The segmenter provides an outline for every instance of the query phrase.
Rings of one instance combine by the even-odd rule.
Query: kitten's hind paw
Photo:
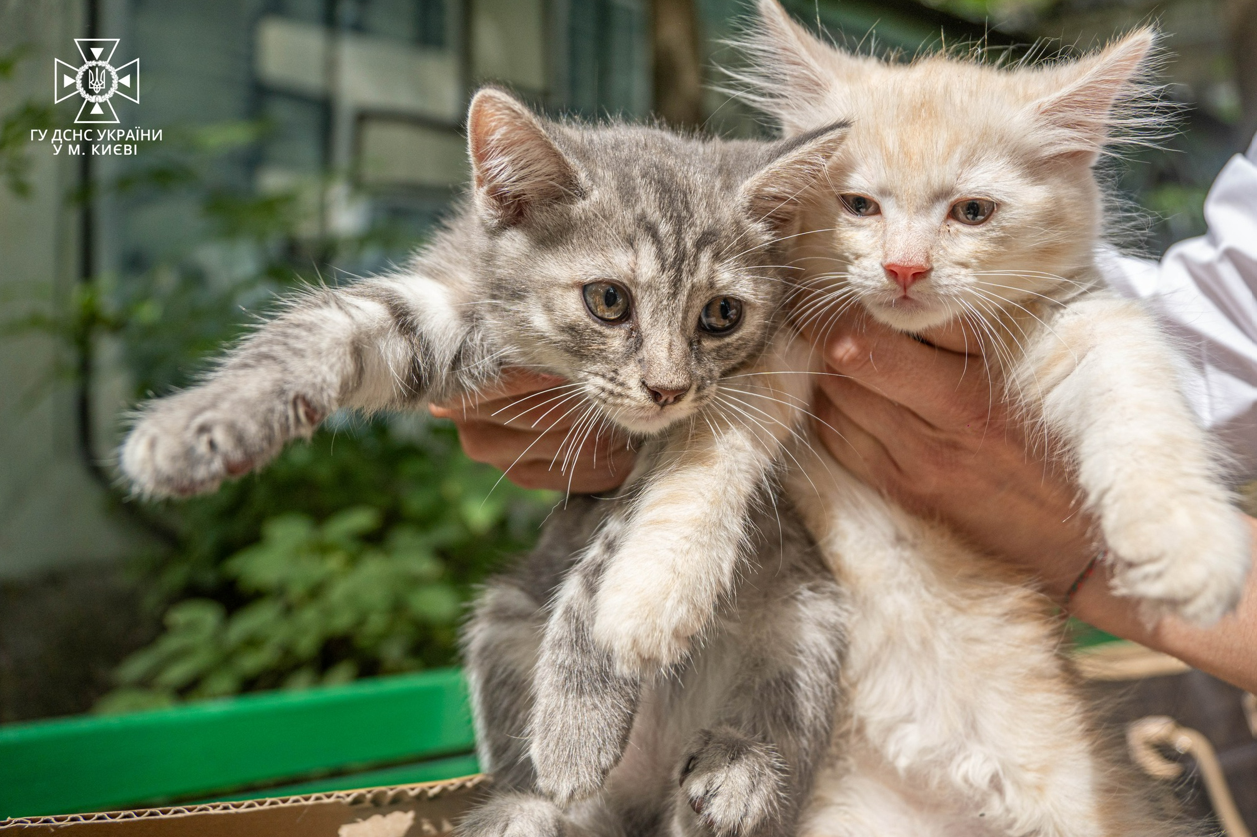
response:
[[[1210,625],[1234,609],[1240,599],[1251,561],[1251,534],[1236,510],[1224,502],[1202,497],[1191,497],[1177,501],[1143,508],[1119,524],[1105,518],[1104,527],[1113,566],[1111,583],[1116,594],[1143,599],[1145,611],[1152,617],[1171,614],[1200,625]]]
[[[456,837],[562,837],[566,833],[563,814],[555,804],[546,799],[524,794],[512,793],[495,796],[474,809],[459,822],[455,829]]]
[[[578,573],[568,579],[568,589],[550,619],[534,673],[533,706],[529,721],[529,752],[535,768],[538,788],[561,804],[590,795],[601,788],[608,773],[618,764],[626,747],[636,712],[642,681],[616,674],[609,655],[594,646],[585,619],[588,604],[586,580]]]
[[[608,686],[591,692],[576,684],[573,689],[562,685],[547,687],[539,682],[530,724],[530,755],[535,769],[537,786],[546,794],[561,804],[592,795],[601,789],[608,774],[621,760],[635,714],[637,691]]]
[[[719,836],[753,833],[766,823],[780,815],[784,789],[782,776],[786,768],[774,748],[727,726],[699,732],[681,763],[679,778],[682,798],[707,828]]]

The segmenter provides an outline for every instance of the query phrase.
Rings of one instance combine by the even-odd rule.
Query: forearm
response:
[[[1137,600],[1117,596],[1109,589],[1103,570],[1079,589],[1070,605],[1073,615],[1112,634],[1128,639],[1179,658],[1193,666],[1250,691],[1257,692],[1257,572],[1250,572],[1244,595],[1235,612],[1208,628],[1201,628],[1172,617],[1164,617],[1151,627],[1140,619]],[[1257,546],[1257,520],[1246,518],[1253,541]]]

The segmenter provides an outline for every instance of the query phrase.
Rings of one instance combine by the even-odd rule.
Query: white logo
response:
[[[76,118],[75,123],[102,124],[116,124],[120,121],[109,100],[115,94],[139,104],[139,58],[135,59],[117,69],[109,64],[120,39],[74,39],[84,63],[77,68],[57,58],[54,65],[54,103],[58,103],[76,94],[82,97],[84,101]]]

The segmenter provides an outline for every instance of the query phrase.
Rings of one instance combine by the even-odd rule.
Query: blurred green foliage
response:
[[[27,197],[31,192],[29,155],[31,147],[30,138],[32,130],[48,130],[55,124],[52,106],[31,101],[25,101],[0,116],[0,181],[14,194],[20,197]],[[32,51],[25,44],[0,55],[0,83],[9,80],[22,60]]]
[[[126,711],[259,689],[292,688],[452,664],[456,655],[456,627],[476,584],[510,553],[526,549],[549,505],[549,494],[522,491],[462,455],[452,428],[413,415],[369,422],[335,416],[310,443],[293,445],[262,473],[226,485],[210,496],[150,509],[176,532],[176,548],[144,559],[139,570],[156,606],[164,609],[164,631],[155,642],[127,658],[115,672],[119,687],[98,702],[98,712]],[[320,235],[308,189],[259,193],[224,188],[207,176],[207,161],[255,143],[266,134],[266,125],[223,125],[173,133],[177,154],[130,173],[111,187],[132,197],[192,190],[208,237],[195,245],[200,258],[180,253],[132,276],[108,277],[81,294],[77,328],[119,337],[134,379],[136,399],[183,385],[245,327],[240,310],[265,311],[274,296],[303,283],[322,281],[329,265],[355,265],[367,251],[403,254],[406,246],[396,232],[377,225],[355,235]],[[233,258],[203,258],[208,246]],[[333,180],[325,176],[314,188],[325,189]]]
[[[464,459],[450,428],[416,422],[374,424],[321,433],[309,444],[296,444],[260,475],[225,485],[218,493],[179,505],[180,545],[173,553],[151,556],[140,570],[156,602],[166,604],[163,635],[124,661],[116,673],[120,687],[99,702],[98,711],[125,711],[258,689],[291,688],[451,664],[455,656],[457,623],[476,583],[509,554],[526,548],[547,506],[545,496],[497,483],[498,473]]]
[[[523,491],[462,456],[453,429],[417,415],[370,420],[337,415],[310,442],[293,445],[263,472],[227,484],[214,494],[180,503],[146,504],[115,489],[119,510],[136,512],[171,543],[135,559],[134,572],[164,627],[156,640],[124,660],[115,673],[117,688],[97,702],[97,712],[129,711],[259,689],[292,688],[452,664],[456,657],[456,627],[477,583],[510,553],[528,548],[552,499],[547,493]],[[165,143],[148,148],[109,182],[98,181],[68,197],[73,203],[107,197],[124,212],[191,205],[193,217],[163,216],[162,224],[192,224],[198,234],[152,261],[78,285],[67,305],[6,320],[6,331],[35,329],[54,335],[68,346],[62,377],[80,374],[78,359],[108,343],[116,347],[130,375],[132,403],[186,385],[287,290],[403,257],[418,242],[380,223],[350,234],[325,232],[320,203],[336,180],[328,173],[283,191],[227,185],[233,155],[246,155],[269,135],[265,122],[167,129]],[[29,103],[0,114],[0,175],[11,192],[23,196],[27,131],[46,115]],[[0,57],[0,80],[21,56]]]

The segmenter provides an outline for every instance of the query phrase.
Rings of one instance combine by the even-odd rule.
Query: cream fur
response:
[[[609,565],[597,599],[594,635],[599,644],[612,652],[622,672],[649,671],[681,662],[723,596],[731,589],[744,545],[746,510],[782,454],[782,444],[789,441],[813,382],[809,376],[796,371],[807,367],[808,346],[784,332],[758,363],[723,383],[716,398],[721,404],[686,436],[672,441],[659,459],[667,469],[653,477],[642,493],[620,553],[632,557]]]
[[[1173,355],[1147,313],[1100,290],[1093,258],[1106,214],[1092,166],[1118,134],[1160,124],[1140,103],[1154,34],[1141,30],[1076,63],[1005,69],[937,55],[900,65],[848,54],[812,38],[772,0],[760,0],[761,25],[749,40],[756,68],[739,76],[751,100],[779,118],[787,134],[837,119],[852,120],[849,137],[832,161],[828,187],[815,194],[796,253],[820,321],[854,305],[894,328],[917,333],[963,319],[985,353],[993,377],[1075,469],[1085,507],[1097,517],[1119,593],[1139,598],[1150,615],[1170,612],[1208,624],[1234,606],[1249,566],[1248,543],[1207,441],[1176,388]],[[820,835],[1155,835],[1181,833],[1181,826],[1155,813],[1140,782],[1125,775],[1092,726],[1068,664],[1058,653],[1061,625],[1046,600],[935,525],[911,516],[841,469],[812,444],[805,469],[792,469],[786,483],[836,575],[853,596],[853,629],[843,678],[848,700],[829,773],[819,781],[806,833]],[[975,197],[996,203],[988,221],[971,227],[948,217],[953,204]],[[882,266],[893,263],[923,266],[928,277],[905,290]],[[881,211],[859,217],[839,201],[843,194],[867,196]]]

